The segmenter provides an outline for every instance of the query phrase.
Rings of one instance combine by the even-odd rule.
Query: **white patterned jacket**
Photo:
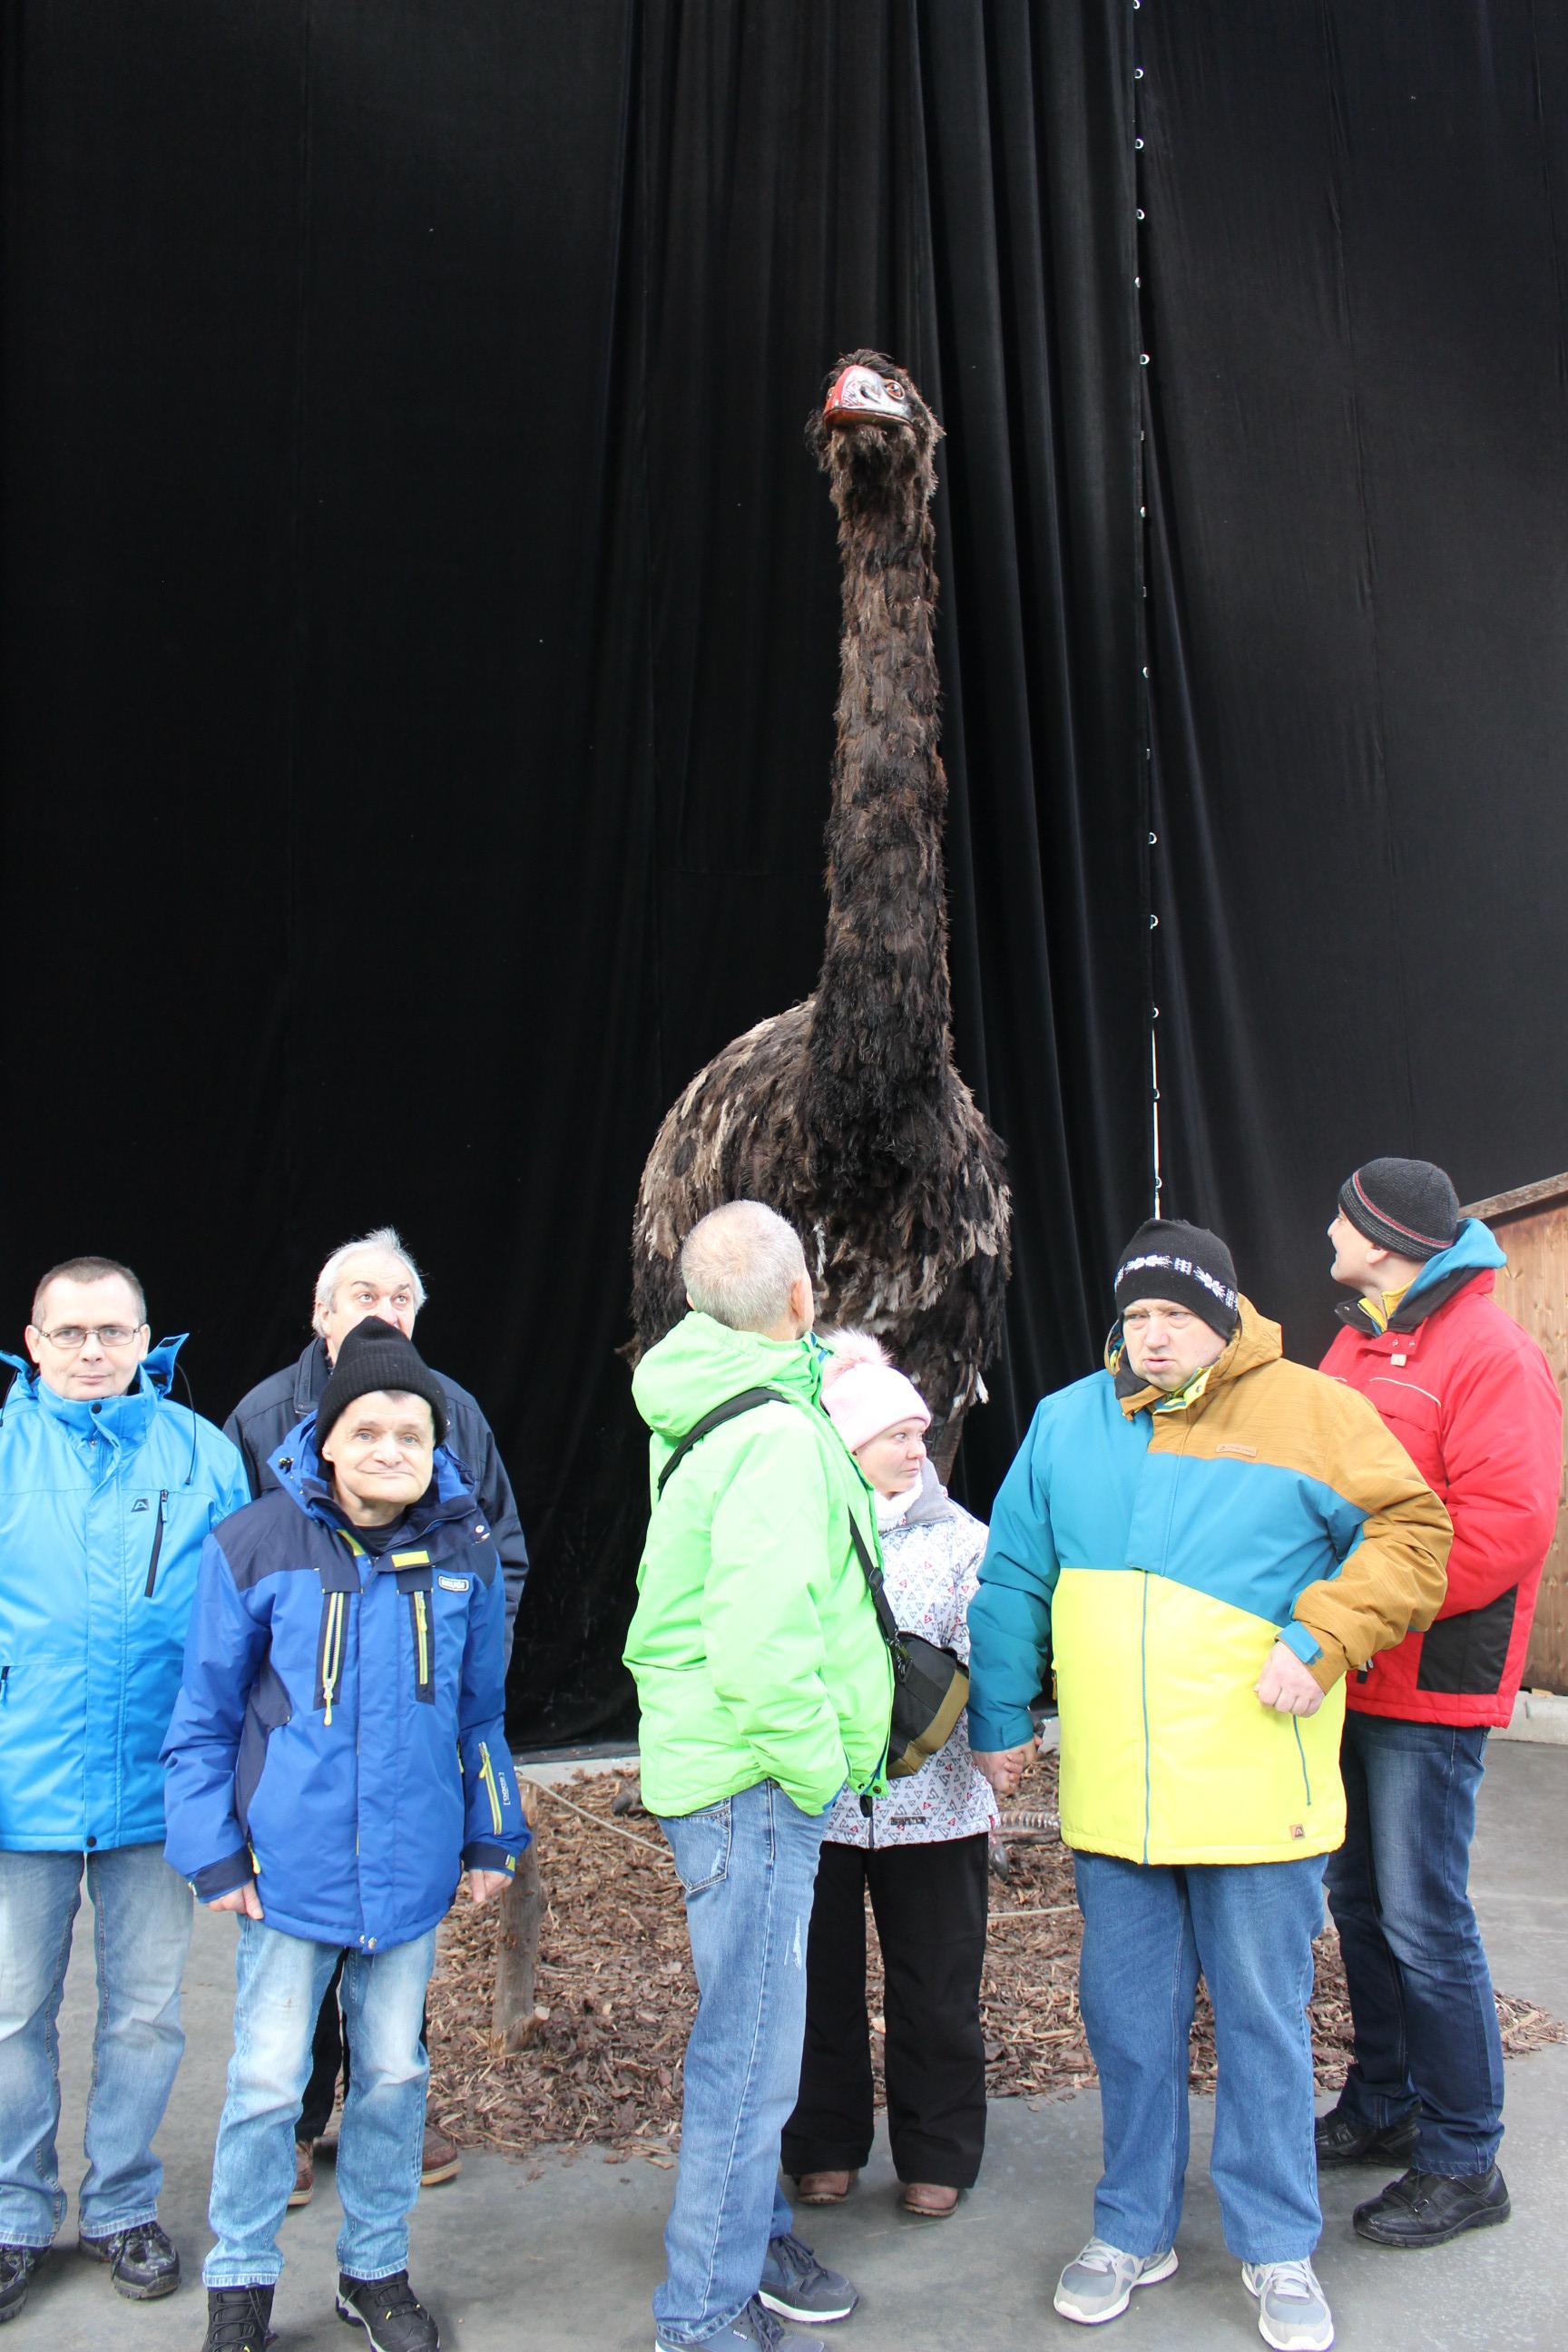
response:
[[[881,1528],[887,1595],[900,1629],[921,1635],[968,1660],[967,1608],[976,1588],[988,1532],[984,1525],[949,1497],[929,1461],[924,1467],[921,1491],[902,1519]],[[943,1748],[914,1774],[892,1782],[888,1796],[875,1800],[869,1821],[853,1792],[842,1791],[828,1812],[826,1841],[865,1847],[940,1842],[984,1833],[998,1820],[993,1792],[971,1759],[965,1712]]]

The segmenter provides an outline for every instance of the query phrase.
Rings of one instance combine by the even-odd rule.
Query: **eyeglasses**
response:
[[[65,1326],[39,1335],[61,1349],[79,1351],[90,1338],[98,1339],[106,1347],[112,1348],[126,1345],[136,1338],[142,1326],[110,1325],[100,1327]]]

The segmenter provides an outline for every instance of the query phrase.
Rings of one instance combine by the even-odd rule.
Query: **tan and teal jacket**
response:
[[[638,1410],[651,1430],[650,1471],[655,1500],[624,1657],[638,1686],[642,1800],[655,1814],[685,1815],[771,1778],[807,1813],[821,1814],[846,1783],[860,1793],[883,1787],[893,1688],[891,1665],[849,1531],[853,1517],[873,1556],[880,1555],[871,1491],[819,1402],[819,1354],[812,1340],[785,1343],[731,1329],[693,1310],[641,1360],[632,1383]],[[725,1400],[756,1386],[777,1390],[781,1398],[721,1424],[689,1452],[658,1500],[657,1477],[684,1433]]]
[[[1443,1600],[1451,1529],[1446,1510],[1365,1399],[1280,1355],[1280,1330],[1243,1299],[1238,1334],[1185,1403],[1136,1381],[1113,1335],[1105,1370],[1044,1400],[997,1497],[978,1592],[971,1605],[970,1740],[976,1750],[1005,1749],[1029,1738],[1028,1706],[1054,1664],[1061,1721],[1061,1822],[1067,1844],[1147,1864],[1232,1864],[1296,1859],[1340,1845],[1346,1814],[1338,1762],[1346,1674],[1433,1620]],[[1254,1687],[1278,1639],[1293,1648],[1329,1696],[1310,1717],[1281,1715],[1260,1705]]]

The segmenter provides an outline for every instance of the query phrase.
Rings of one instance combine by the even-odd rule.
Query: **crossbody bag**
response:
[[[910,1776],[946,1744],[968,1700],[969,1678],[965,1666],[952,1650],[899,1628],[887,1598],[882,1572],[850,1512],[851,1541],[870,1594],[879,1627],[889,1651],[894,1676],[888,1770],[889,1779]],[[679,1440],[659,1475],[656,1495],[661,1498],[673,1474],[695,1445],[727,1421],[772,1402],[789,1402],[779,1391],[759,1386],[730,1397],[700,1419]]]

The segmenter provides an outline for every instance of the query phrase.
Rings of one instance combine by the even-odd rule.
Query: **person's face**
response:
[[[321,1332],[331,1362],[347,1332],[369,1317],[374,1316],[395,1326],[411,1339],[417,1312],[413,1280],[406,1264],[393,1252],[373,1248],[353,1253],[344,1263],[337,1282],[331,1308],[321,1312]]]
[[[1340,1210],[1326,1231],[1335,1252],[1331,1271],[1333,1281],[1351,1287],[1382,1289],[1382,1273],[1390,1253],[1373,1244]]]
[[[122,1276],[117,1276],[83,1283],[60,1277],[50,1283],[37,1305],[37,1321],[26,1327],[26,1347],[45,1385],[62,1397],[96,1399],[127,1393],[148,1350],[150,1334],[147,1325],[140,1320],[137,1296]]]
[[[1121,1318],[1126,1353],[1133,1370],[1143,1381],[1171,1394],[1180,1390],[1202,1369],[1216,1361],[1230,1343],[1192,1309],[1178,1302],[1156,1298],[1134,1300]]]
[[[432,1477],[435,1435],[433,1413],[426,1401],[412,1394],[377,1391],[358,1398],[340,1415],[321,1446],[321,1458],[331,1465],[339,1497],[351,1515],[371,1524],[389,1521],[425,1494]]]
[[[900,1423],[872,1437],[856,1450],[856,1457],[875,1490],[889,1499],[908,1491],[919,1483],[926,1457],[924,1424],[911,1418]]]

